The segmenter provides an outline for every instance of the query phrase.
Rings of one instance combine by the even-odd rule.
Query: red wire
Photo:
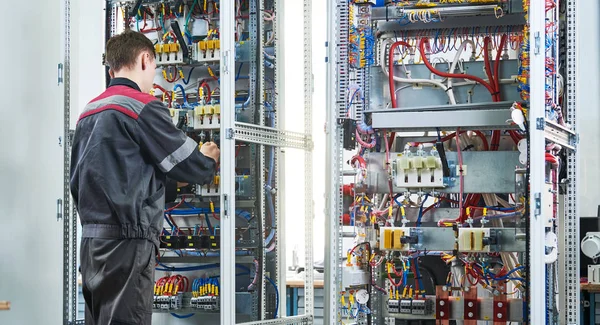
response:
[[[495,63],[494,65],[494,69],[495,87],[497,96],[497,100],[500,101],[500,92],[499,79],[500,81],[499,71],[500,61],[502,49],[504,48],[507,36],[505,33],[501,38],[500,45],[500,46],[497,50]]]
[[[398,108],[397,103],[397,99],[395,89],[394,74],[393,70],[394,66],[394,51],[397,47],[401,45],[410,49],[411,47],[407,42],[403,41],[397,41],[391,45],[388,58],[388,74],[391,102],[392,109]],[[388,144],[388,149],[391,150],[395,137],[395,132],[390,133],[390,140]]]
[[[484,55],[485,71],[488,77],[490,84],[492,87],[493,91],[491,92],[492,96],[494,102],[498,101],[498,95],[497,97],[498,90],[496,89],[496,85],[494,77],[492,73],[492,70],[489,58],[489,49],[490,37],[485,37],[484,40]]]
[[[211,98],[211,91],[210,87],[207,82],[206,80],[203,80],[200,85],[200,88],[205,87],[207,91],[207,102],[210,102]]]
[[[489,150],[489,145],[487,139],[484,134],[480,131],[474,131],[474,132],[482,141],[485,152]]]
[[[438,70],[433,67],[427,58],[425,54],[425,43],[429,44],[429,40],[426,38],[422,38],[420,42],[419,49],[424,63],[431,72],[439,76],[450,78],[459,78],[471,80],[479,83],[486,87],[491,94],[495,92],[493,87],[482,79],[478,77],[472,75],[464,74],[459,74],[443,72]]]
[[[392,278],[390,273],[388,273],[388,278],[392,285],[396,287],[400,287],[403,283],[403,279],[401,275],[400,274],[400,279],[398,283],[396,284],[395,280]],[[394,272],[398,275],[395,271],[395,269]]]
[[[154,84],[153,87],[154,89],[158,89],[168,96],[171,102],[172,99],[170,93],[164,88],[157,84]]]

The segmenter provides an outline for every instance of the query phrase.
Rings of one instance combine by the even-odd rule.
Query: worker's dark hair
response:
[[[115,72],[119,71],[123,68],[133,68],[140,53],[147,52],[154,58],[154,47],[151,41],[141,33],[127,29],[126,31],[109,39],[106,46],[105,60],[107,65]]]

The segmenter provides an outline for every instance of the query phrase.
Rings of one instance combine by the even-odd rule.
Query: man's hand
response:
[[[207,142],[201,147],[200,152],[207,157],[209,157],[213,159],[218,163],[219,162],[220,152],[219,148],[217,146],[214,142]]]

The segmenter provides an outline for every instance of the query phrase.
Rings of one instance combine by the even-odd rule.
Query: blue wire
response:
[[[193,313],[185,315],[179,315],[175,313],[171,313],[171,316],[175,317],[179,319],[186,319],[194,316],[195,314]]]
[[[277,318],[278,311],[279,305],[279,292],[277,286],[274,281],[270,278],[266,276],[264,277],[271,283],[275,290],[276,296],[276,304],[274,314],[274,318]]]
[[[177,84],[174,86],[174,90],[176,90],[178,87],[181,90],[184,102],[184,106],[189,107],[187,100],[187,97],[184,89],[182,85],[181,84]]]
[[[184,79],[182,79],[182,82],[186,85],[188,85],[191,79],[192,73],[194,71],[195,67],[192,67],[189,73],[189,75],[187,81]]]
[[[210,222],[210,218],[208,214],[209,213],[205,213],[206,220],[207,224],[208,229],[209,227],[209,231],[214,237],[216,234],[216,230],[213,228],[212,227]]]
[[[235,81],[237,81],[240,77],[241,71],[243,66],[243,62],[241,63],[240,64],[238,70],[238,72],[236,76]]]
[[[348,112],[348,111],[352,105],[353,103],[353,101],[356,96],[356,95],[360,89],[357,89],[352,96],[347,108],[346,112]]]
[[[416,279],[418,279],[419,286],[422,291],[424,288],[422,281],[421,276],[419,271],[418,260],[416,257],[414,260],[415,273]],[[424,298],[424,293],[423,296]]]
[[[426,194],[425,197],[425,199],[423,200],[419,210],[418,219],[417,217],[416,227],[420,227],[421,225],[421,221],[423,214],[423,208],[425,203],[429,197],[429,194]]]
[[[491,275],[494,279],[495,280],[504,280],[508,278],[511,274],[520,270],[524,269],[524,266],[520,266],[518,267],[513,269],[506,274],[500,277],[496,277],[496,275],[490,271],[488,269],[487,273]]]

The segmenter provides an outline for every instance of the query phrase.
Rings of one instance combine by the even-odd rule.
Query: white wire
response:
[[[445,91],[449,98],[450,103],[455,106],[456,101],[453,93],[447,91],[448,87],[442,83],[436,80],[426,79],[420,79],[404,78],[393,76],[394,81],[415,84],[431,84],[441,88]],[[389,77],[389,73],[386,69],[385,51],[383,50],[380,53],[380,57],[381,67],[384,74]],[[382,48],[385,49],[385,44],[386,43],[382,44]]]

